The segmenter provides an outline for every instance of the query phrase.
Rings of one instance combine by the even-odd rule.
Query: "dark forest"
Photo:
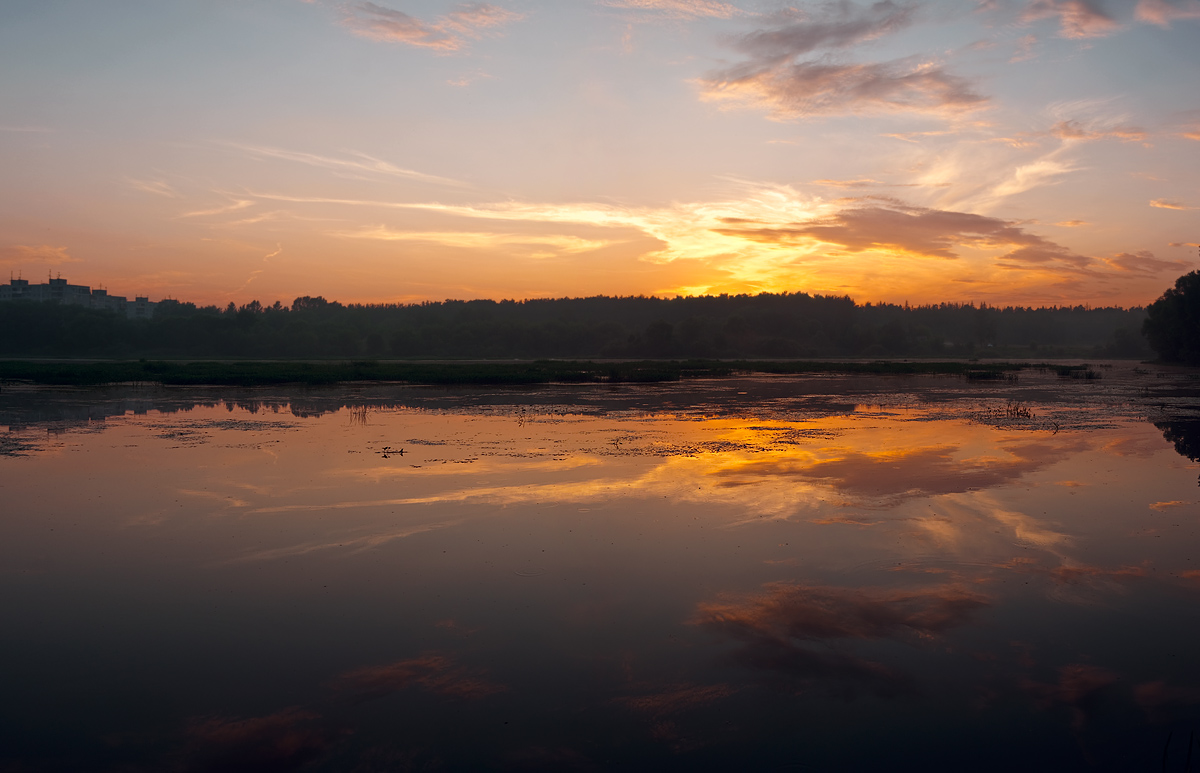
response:
[[[221,308],[171,300],[159,302],[153,320],[128,319],[115,313],[64,305],[22,302],[0,303],[0,356],[20,357],[336,359],[687,358],[940,357],[1065,357],[1143,358],[1153,356],[1141,333],[1145,309],[1070,307],[1032,308],[946,304],[912,307],[887,304],[858,304],[849,298],[783,292],[779,294],[661,298],[647,297],[603,297],[514,301],[454,300],[406,305],[345,305],[319,297],[299,297],[290,305],[252,303]]]

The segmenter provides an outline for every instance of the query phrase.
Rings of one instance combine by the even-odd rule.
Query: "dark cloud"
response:
[[[1079,269],[1084,269],[1093,262],[1091,258],[1072,252],[1067,248],[1047,240],[1041,240],[1037,243],[1019,247],[1005,254],[998,259],[998,265],[1005,267],[1021,269],[1039,265],[1046,265],[1054,263],[1063,264]]]
[[[1184,261],[1158,259],[1151,251],[1143,250],[1135,253],[1119,253],[1106,261],[1111,267],[1121,272],[1141,274],[1150,276],[1168,272],[1178,273],[1187,271],[1192,267],[1191,263]]]
[[[1068,707],[1072,713],[1072,725],[1078,730],[1086,724],[1087,718],[1097,710],[1102,702],[1107,688],[1120,680],[1118,675],[1108,669],[1086,664],[1072,664],[1060,668],[1058,683],[1048,684],[1026,679],[1022,686],[1033,696],[1040,707],[1046,709],[1062,706]]]
[[[749,222],[728,223],[733,228],[717,229],[718,233],[754,241],[786,244],[814,239],[836,245],[849,252],[861,252],[874,249],[893,250],[924,257],[947,259],[959,258],[957,247],[992,248],[1012,248],[1000,259],[1015,264],[1040,264],[1053,261],[1080,268],[1091,262],[1090,258],[1077,254],[1045,238],[1024,231],[1016,222],[975,214],[907,206],[897,201],[880,197],[865,197],[855,201],[855,205],[824,218],[783,227],[755,227]]]
[[[820,51],[840,51],[896,32],[914,24],[917,6],[886,1],[863,7],[845,0],[824,5],[815,13],[793,9],[769,17],[769,26],[734,39],[731,46],[746,56],[746,61],[710,75],[700,82],[706,99],[731,99],[767,108],[780,117],[884,111],[947,112],[977,107],[986,101],[965,78],[948,73],[940,65],[925,58],[912,57],[872,63],[850,63],[819,59],[798,60]]]
[[[987,597],[952,585],[926,589],[855,589],[776,583],[767,586],[761,595],[729,596],[699,606],[695,622],[705,628],[725,635],[741,643],[733,658],[743,666],[769,671],[801,686],[818,686],[849,693],[860,687],[884,697],[913,691],[910,678],[884,665],[857,656],[836,645],[856,640],[896,639],[919,640],[936,636],[967,622],[975,611],[988,605]]]
[[[1137,685],[1133,690],[1134,701],[1148,716],[1151,721],[1166,722],[1177,718],[1179,714],[1190,713],[1190,709],[1200,703],[1200,689],[1170,685],[1163,681],[1157,681]]]
[[[351,693],[360,701],[379,699],[412,686],[443,695],[459,698],[473,699],[482,698],[506,690],[504,686],[488,680],[480,673],[472,672],[444,656],[434,654],[381,666],[363,668],[341,675],[334,685],[339,689]]]
[[[619,698],[616,702],[629,708],[656,716],[668,715],[712,704],[733,694],[735,690],[724,684],[712,685],[693,685],[683,684],[668,686],[649,693]]]
[[[185,770],[195,773],[282,773],[297,770],[323,756],[335,740],[336,734],[321,724],[319,715],[293,708],[272,715],[245,719],[217,717],[195,721],[187,731],[189,742]]]

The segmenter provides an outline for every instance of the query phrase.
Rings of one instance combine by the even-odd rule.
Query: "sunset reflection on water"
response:
[[[837,770],[902,761],[938,769],[1140,769],[1185,758],[1182,739],[1200,716],[1200,670],[1188,653],[1200,627],[1196,465],[1175,449],[1181,443],[1115,374],[1104,387],[1027,380],[1020,393],[974,391],[950,380],[857,382],[865,393],[847,398],[845,383],[779,379],[728,385],[452,394],[393,387],[364,392],[237,398],[174,392],[6,392],[0,476],[4,662],[0,762],[20,770],[722,769],[732,767]],[[1171,403],[1177,425],[1190,409],[1182,397]]]

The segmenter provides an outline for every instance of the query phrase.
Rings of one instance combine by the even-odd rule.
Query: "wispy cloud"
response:
[[[443,218],[508,224],[476,229],[467,224],[436,229],[375,225],[341,228],[324,233],[340,238],[423,243],[487,253],[505,249],[528,250],[533,257],[577,254],[621,244],[629,256],[653,264],[688,262],[705,275],[699,282],[665,288],[661,292],[775,291],[801,282],[815,292],[858,292],[863,283],[877,286],[883,273],[914,289],[929,283],[974,282],[991,297],[993,284],[1008,286],[1018,271],[1029,288],[1066,292],[1063,283],[1138,276],[1167,267],[1151,262],[1158,259],[1132,251],[1107,260],[1089,255],[1030,230],[1029,223],[958,209],[915,205],[885,196],[830,198],[803,193],[788,186],[736,183],[726,197],[658,206],[635,206],[609,202],[546,203],[513,201],[465,204],[298,197],[284,194],[246,192],[245,198],[339,207],[428,213]],[[857,277],[852,285],[832,278],[848,274]],[[595,229],[608,229],[613,236],[595,236]],[[346,214],[348,222],[361,221],[361,216]],[[546,234],[546,224],[562,228]]]
[[[699,81],[702,98],[765,108],[778,118],[873,112],[953,113],[980,107],[987,100],[975,92],[967,79],[949,73],[939,62],[923,55],[868,63],[840,62],[825,58],[799,60],[822,51],[835,53],[897,32],[914,24],[917,6],[886,1],[863,7],[847,2],[822,6],[818,13],[793,9],[770,16],[768,26],[732,40],[732,47],[747,57],[744,62],[711,74]]]
[[[980,199],[992,201],[1010,197],[1055,182],[1063,176],[1080,169],[1074,162],[1062,157],[1063,151],[1061,148],[1032,161],[1018,166],[1003,180]]]
[[[521,18],[521,14],[487,3],[463,4],[432,22],[426,22],[402,12],[370,2],[356,2],[343,7],[342,24],[356,34],[373,40],[398,43],[434,49],[445,53],[457,51],[465,47],[469,40],[481,38],[483,31],[501,26]]]
[[[222,144],[255,156],[290,161],[341,173],[350,173],[360,175],[396,177],[434,184],[458,187],[465,187],[469,184],[448,178],[423,173],[400,167],[383,160],[355,151],[348,152],[348,158],[338,158],[287,149],[227,142]]]
[[[770,26],[744,35],[734,40],[734,48],[756,59],[789,59],[821,49],[847,48],[863,42],[880,38],[911,26],[915,20],[916,5],[900,4],[886,0],[861,8],[850,2],[832,3],[822,7],[818,13],[791,8],[769,18]]]
[[[1173,210],[1190,211],[1198,208],[1181,202],[1162,199],[1155,199],[1150,202],[1151,207]]]
[[[1193,265],[1185,261],[1158,259],[1151,251],[1143,250],[1136,253],[1120,253],[1104,261],[1116,271],[1152,276],[1168,272],[1176,273],[1188,270]]]
[[[861,64],[837,64],[815,61],[795,63],[774,63],[735,68],[718,73],[702,81],[702,97],[713,102],[718,100],[768,109],[777,119],[822,115],[882,112],[953,113],[981,107],[987,100],[975,92],[967,79],[949,73],[935,62],[919,58],[909,58],[889,62]]]
[[[729,19],[744,12],[735,6],[713,0],[600,0],[601,5],[622,9],[650,12],[657,16],[663,16],[682,19],[710,18]]]
[[[241,199],[233,201],[228,204],[201,210],[193,211],[181,214],[180,217],[186,218],[210,216],[224,214],[241,210],[252,206],[256,203],[252,200]]]
[[[462,75],[456,78],[447,81],[447,84],[458,87],[465,87],[480,80],[492,79],[494,76],[482,70],[476,70]]]
[[[441,655],[428,654],[421,657],[379,666],[363,668],[341,675],[335,683],[337,689],[354,694],[359,701],[374,700],[411,687],[416,687],[435,693],[461,699],[479,699],[507,690],[505,686],[487,678],[486,672],[470,670]]]
[[[1119,30],[1120,25],[1093,0],[1034,0],[1026,6],[1021,16],[1021,21],[1026,23],[1055,17],[1059,23],[1059,37],[1083,39],[1102,37],[1112,34]]]
[[[0,249],[0,265],[21,266],[33,264],[44,266],[56,266],[65,264],[81,262],[81,259],[69,255],[67,247],[58,247],[43,244],[34,246],[28,245],[13,245]]]
[[[390,229],[383,226],[379,226],[360,230],[330,232],[335,236],[347,238],[392,241],[422,242],[454,247],[476,249],[491,249],[507,246],[538,246],[552,248],[555,252],[570,253],[582,253],[602,248],[614,243],[610,241],[582,238],[577,236],[460,231],[431,232],[427,231],[406,231]],[[543,251],[534,256],[547,256]]]
[[[1135,10],[1135,15],[1137,19],[1144,22],[1156,24],[1163,27],[1169,27],[1174,20],[1193,19],[1200,18],[1200,0],[1185,0],[1181,2],[1169,2],[1165,0],[1140,0]]]
[[[1037,37],[1033,35],[1025,35],[1016,41],[1014,52],[1009,60],[1010,63],[1015,63],[1032,59],[1036,56],[1034,49],[1037,43]]]
[[[136,189],[148,193],[168,198],[179,198],[179,194],[166,182],[154,180],[142,180],[130,178],[126,178],[125,182]]]
[[[1076,120],[1065,120],[1057,123],[1048,131],[1051,135],[1063,140],[1072,141],[1085,141],[1105,139],[1118,139],[1124,141],[1146,142],[1147,132],[1139,127],[1133,126],[1119,125],[1108,128],[1097,128],[1089,127]]]
[[[861,189],[887,187],[915,187],[917,183],[886,183],[869,178],[861,178],[849,180],[819,179],[811,182],[815,185],[845,189]]]

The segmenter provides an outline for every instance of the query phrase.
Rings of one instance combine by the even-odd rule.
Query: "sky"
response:
[[[1145,305],[1200,262],[1200,0],[957,0],[784,2],[749,0],[498,0],[489,3],[401,0],[3,0],[0,11],[0,268],[39,282],[51,273],[112,292],[222,305],[320,295],[345,302],[386,303],[447,299],[792,292],[849,295],[860,302]]]

